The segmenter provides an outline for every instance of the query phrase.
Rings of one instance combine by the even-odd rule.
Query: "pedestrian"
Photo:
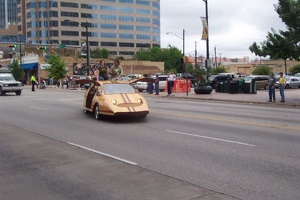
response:
[[[285,102],[285,96],[284,92],[286,81],[287,80],[283,77],[283,73],[281,71],[280,73],[279,84],[279,88],[281,99],[280,103],[281,102]]]
[[[32,87],[32,91],[35,92],[35,86],[36,82],[35,73],[32,74],[34,75],[32,75],[30,80],[31,80]]]
[[[168,96],[174,96],[173,91],[174,84],[176,76],[172,71],[168,74]]]
[[[274,102],[276,102],[275,95],[275,90],[276,78],[274,77],[274,73],[272,72],[270,72],[269,77],[268,84],[269,100],[268,102],[272,102],[272,98]]]
[[[147,85],[147,90],[149,94],[153,94],[153,88],[154,90],[153,83],[152,82],[149,82],[147,83],[148,87]],[[151,78],[151,73],[149,73],[148,76],[148,78]]]
[[[66,86],[68,90],[69,88],[69,83],[70,79],[67,75],[66,78]]]
[[[155,82],[155,90],[156,94],[154,95],[159,95],[159,79],[158,75],[156,75]]]

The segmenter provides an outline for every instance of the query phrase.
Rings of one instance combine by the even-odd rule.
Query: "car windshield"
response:
[[[134,87],[133,89],[130,85],[126,84],[104,84],[103,87],[105,94],[118,94],[131,93],[135,93]]]
[[[0,78],[1,81],[14,81],[15,80],[13,76],[14,75],[8,74],[4,74],[6,75],[1,75]]]

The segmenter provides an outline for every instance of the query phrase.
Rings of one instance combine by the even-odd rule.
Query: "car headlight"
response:
[[[112,104],[115,105],[117,104],[117,101],[113,99],[112,101],[111,99]]]
[[[138,103],[142,104],[143,103],[142,99],[138,98],[137,101]]]

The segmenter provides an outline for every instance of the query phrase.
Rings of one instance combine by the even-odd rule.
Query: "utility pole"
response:
[[[197,41],[195,41],[195,70],[197,67]]]
[[[214,47],[215,55],[215,67],[217,67],[217,61],[216,50],[216,46]]]

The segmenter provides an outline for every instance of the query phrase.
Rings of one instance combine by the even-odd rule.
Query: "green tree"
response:
[[[255,68],[252,72],[253,75],[269,75],[270,71],[270,68],[267,66],[259,66]]]
[[[227,69],[226,68],[222,66],[217,66],[219,67],[214,68],[211,70],[211,74],[214,75],[221,73],[227,73]]]
[[[300,73],[300,65],[296,65],[294,66],[288,70],[291,72],[289,73],[293,74]]]
[[[65,62],[56,54],[51,54],[49,59],[48,62],[51,66],[50,67],[45,69],[45,70],[49,72],[49,78],[53,78],[56,81],[65,77],[68,72],[68,71],[65,67]]]
[[[103,48],[102,49],[98,48],[97,48],[93,50],[92,49],[90,53],[91,53],[90,57],[93,58],[100,58],[107,59],[109,57],[110,53],[107,49]]]
[[[21,81],[22,76],[24,76],[24,74],[25,74],[23,70],[19,64],[17,59],[14,59],[12,63],[12,65],[11,63],[8,67],[11,71],[13,75],[16,80]]]
[[[186,71],[183,68],[183,64],[181,63],[182,55],[181,51],[177,49],[177,48],[170,45],[166,49],[162,49],[158,47],[154,47],[146,50],[143,49],[138,52],[132,57],[136,60],[143,60],[157,62],[164,62],[165,64],[165,70],[168,71],[172,71],[182,72]]]

